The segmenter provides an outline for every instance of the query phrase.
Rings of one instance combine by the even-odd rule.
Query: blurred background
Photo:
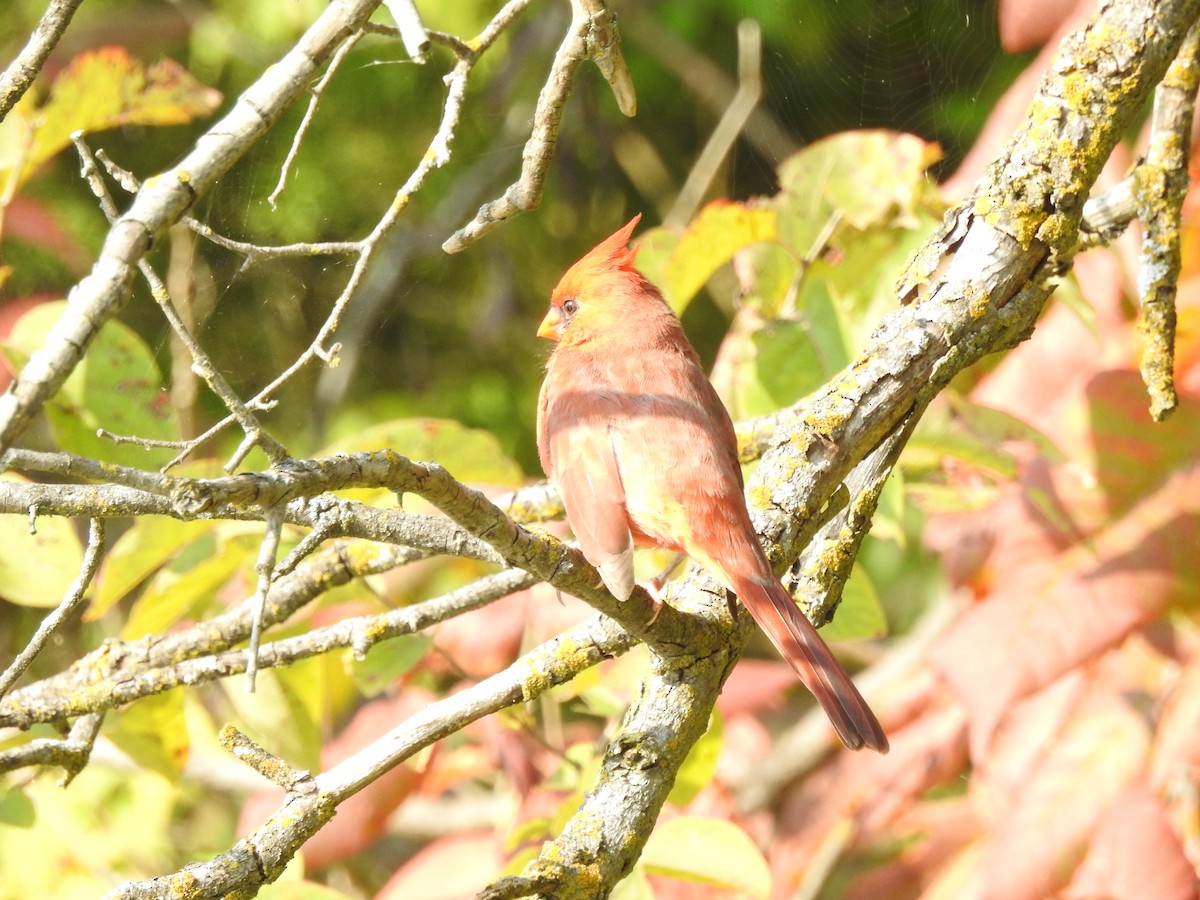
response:
[[[1077,257],[1030,340],[967,371],[931,404],[887,488],[836,618],[823,632],[850,667],[876,680],[867,694],[892,739],[889,757],[833,752],[827,731],[803,728],[811,700],[763,641],[737,667],[621,900],[751,897],[905,898],[1196,897],[1200,704],[1200,465],[1200,257],[1191,198],[1185,206],[1177,368],[1182,405],[1166,425],[1151,425],[1138,370],[1135,236]],[[295,456],[388,446],[498,491],[540,478],[534,439],[535,400],[549,344],[534,337],[552,288],[569,263],[640,211],[641,263],[667,291],[736,420],[799,401],[850,361],[896,300],[894,284],[905,262],[1017,127],[1061,33],[1092,13],[1091,0],[751,0],[613,3],[638,98],[638,116],[625,119],[593,66],[580,67],[540,205],[451,257],[440,244],[516,179],[537,96],[570,20],[565,0],[536,0],[475,68],[449,164],[434,172],[385,239],[338,332],[340,366],[309,366],[283,388],[265,421]],[[90,765],[65,792],[50,777],[15,773],[0,785],[0,897],[93,897],[123,880],[162,874],[223,851],[277,806],[280,798],[215,744],[216,728],[231,721],[298,766],[327,768],[426,705],[496,671],[591,610],[540,585],[355,660],[347,650],[263,674],[255,699],[232,681],[166,693],[109,713]],[[304,847],[305,885],[298,864],[265,897],[442,900],[470,895],[506,867],[515,872],[574,810],[647,663],[641,648],[528,705],[478,722],[381,778]],[[453,58],[438,44],[420,66],[388,35],[367,35],[328,87],[275,207],[269,199],[304,112],[300,103],[192,211],[225,237],[262,244],[355,240],[369,232],[430,145]],[[141,179],[170,166],[323,11],[325,0],[85,1],[27,105],[29,123],[57,100],[65,119],[94,104],[103,76],[81,77],[72,60],[102,60],[137,95],[143,67],[166,57],[194,79],[179,125],[115,122],[87,140]],[[244,399],[272,380],[307,347],[348,278],[351,263],[334,255],[255,262],[176,227],[150,254],[213,360]],[[176,522],[165,517],[118,523],[85,616],[38,659],[26,681],[53,674],[110,638],[132,640],[205,621],[251,594],[261,524]],[[0,130],[0,351],[17,364],[59,313],[52,306],[91,266],[107,228],[69,146],[15,179],[28,145],[12,114]],[[22,440],[28,447],[72,449],[154,469],[171,455],[95,440],[95,424],[196,436],[226,413],[190,372],[141,281],[104,350]],[[0,518],[0,662],[17,654],[79,567],[81,523],[41,516],[35,557],[23,515]],[[279,631],[293,634],[445,594],[489,570],[473,561],[439,558],[324,594]],[[739,84],[738,25],[751,17],[761,30],[762,101],[695,199],[679,196]],[[500,2],[417,3],[429,27],[470,39],[498,10]],[[45,8],[45,0],[9,0],[0,21],[0,62],[12,58]],[[203,447],[186,472],[211,471],[239,442],[228,432]],[[1111,160],[1101,186],[1125,176],[1144,137],[1138,130]],[[0,732],[0,751],[54,731]],[[54,877],[26,863],[54,859]],[[394,507],[392,495],[355,496]]]

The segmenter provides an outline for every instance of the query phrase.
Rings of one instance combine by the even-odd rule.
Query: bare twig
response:
[[[410,58],[419,65],[425,63],[431,44],[431,38],[412,0],[384,0],[385,5],[391,13],[397,25],[401,40]]]
[[[607,10],[601,0],[572,0],[572,20],[568,33],[555,56],[550,75],[538,98],[531,135],[523,150],[521,176],[502,196],[482,206],[473,220],[445,241],[441,247],[448,253],[458,253],[515,214],[535,208],[540,201],[547,169],[554,153],[560,123],[576,72],[583,59],[593,59],[611,86],[620,108],[628,116],[636,113],[636,98],[632,81],[619,48],[619,34],[613,14]]]
[[[427,151],[408,178],[396,193],[387,211],[367,236],[350,250],[357,257],[347,282],[309,346],[283,371],[245,405],[251,410],[272,402],[271,397],[278,389],[316,359],[332,364],[341,347],[326,344],[338,328],[347,306],[356,294],[382,238],[391,231],[413,196],[422,186],[431,172],[447,163],[450,158],[450,147],[459,123],[469,78],[480,56],[492,46],[515,16],[529,4],[530,0],[510,0],[473,41],[445,40],[443,35],[429,31],[430,39],[448,46],[460,57],[447,79],[448,89],[440,123]],[[184,460],[199,445],[224,429],[234,420],[230,417],[220,421],[167,464],[163,470],[168,470]],[[247,453],[250,448],[243,442],[243,448]],[[232,461],[241,459],[236,453]]]
[[[293,257],[338,256],[353,255],[361,252],[361,241],[300,242],[274,246],[234,240],[217,232],[205,223],[185,214],[180,220],[182,224],[217,246],[245,257],[242,270],[264,260]],[[114,162],[102,147],[95,150],[95,157],[109,175],[128,193],[135,194],[141,187],[141,182],[133,173]]]
[[[675,77],[698,104],[711,110],[714,115],[721,116],[731,105],[739,87],[725,70],[680,37],[678,33],[660,24],[653,13],[637,5],[631,5],[622,14],[628,37]],[[744,128],[745,138],[766,160],[779,161],[795,153],[801,145],[765,106],[759,105],[752,110]]]
[[[682,226],[692,219],[720,166],[745,126],[762,97],[761,66],[761,30],[755,19],[743,19],[738,26],[738,89],[692,168],[670,211],[663,221],[667,227]]]
[[[52,0],[35,28],[25,46],[0,76],[0,123],[4,120],[10,111],[27,91],[68,26],[74,14],[84,0]]]
[[[360,30],[349,37],[332,56],[324,74],[315,86],[310,89],[310,99],[302,120],[296,131],[284,161],[281,166],[277,183],[267,199],[272,209],[276,209],[278,198],[284,190],[289,173],[299,152],[300,146],[314,119],[321,100],[328,86],[346,58],[364,32]]]
[[[271,782],[289,791],[298,790],[303,791],[303,787],[306,783],[311,791],[311,773],[298,769],[271,753],[231,725],[225,725],[218,734],[218,741],[223,748]]]
[[[1105,191],[1089,199],[1084,206],[1080,228],[1089,235],[1094,235],[1096,240],[1107,243],[1116,239],[1137,216],[1137,204],[1134,195],[1134,179],[1131,175]]]
[[[41,651],[54,633],[82,602],[86,591],[99,567],[105,548],[105,524],[103,519],[93,518],[90,524],[89,537],[80,572],[57,607],[44,619],[31,639],[0,677],[0,698],[4,697]]]
[[[247,651],[246,674],[246,688],[249,693],[254,693],[258,663],[258,656],[262,630],[263,619],[274,574],[284,519],[282,508],[277,506],[267,511],[266,529],[255,568],[257,575],[257,588],[254,595],[251,616],[251,633]]]

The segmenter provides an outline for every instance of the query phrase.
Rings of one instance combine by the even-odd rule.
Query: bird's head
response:
[[[582,343],[630,313],[636,296],[649,292],[657,298],[657,292],[634,267],[637,251],[628,246],[629,238],[641,217],[639,213],[624,226],[592,249],[568,269],[552,292],[550,308],[538,329],[538,335],[558,342]]]

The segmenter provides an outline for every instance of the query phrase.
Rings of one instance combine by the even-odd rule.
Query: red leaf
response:
[[[1062,896],[1068,900],[1088,900],[1099,897],[1115,900],[1196,900],[1199,886],[1195,872],[1167,819],[1160,798],[1143,782],[1138,782],[1124,791],[1108,809],[1093,836],[1087,856]]]
[[[1137,628],[1156,618],[1172,600],[1185,596],[1193,589],[1187,578],[1195,575],[1194,554],[1200,535],[1200,468],[1171,477],[1160,489],[1103,532],[1061,554],[1049,574],[1042,568],[1012,570],[991,598],[969,611],[931,651],[930,664],[945,677],[970,710],[972,759],[981,760],[995,728],[1015,702],[1049,684],[1065,672],[1119,643]]]
[[[376,900],[457,900],[475,895],[493,879],[504,864],[499,840],[494,831],[454,835],[436,840],[419,851],[395,872],[385,885],[376,895]]]
[[[1001,900],[1043,900],[1061,887],[1085,852],[1087,841],[1095,825],[1125,786],[1137,778],[1148,752],[1148,733],[1144,719],[1121,699],[1112,694],[1099,692],[1087,712],[1076,717],[1046,752],[1043,760],[1014,794],[982,798],[982,817],[995,820],[979,868],[984,888],[983,897]]]

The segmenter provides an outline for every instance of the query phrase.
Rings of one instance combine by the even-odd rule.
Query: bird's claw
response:
[[[663,584],[656,579],[640,584],[645,590],[649,597],[652,605],[652,613],[646,622],[644,627],[649,627],[654,624],[661,612],[665,604],[660,595]]]

